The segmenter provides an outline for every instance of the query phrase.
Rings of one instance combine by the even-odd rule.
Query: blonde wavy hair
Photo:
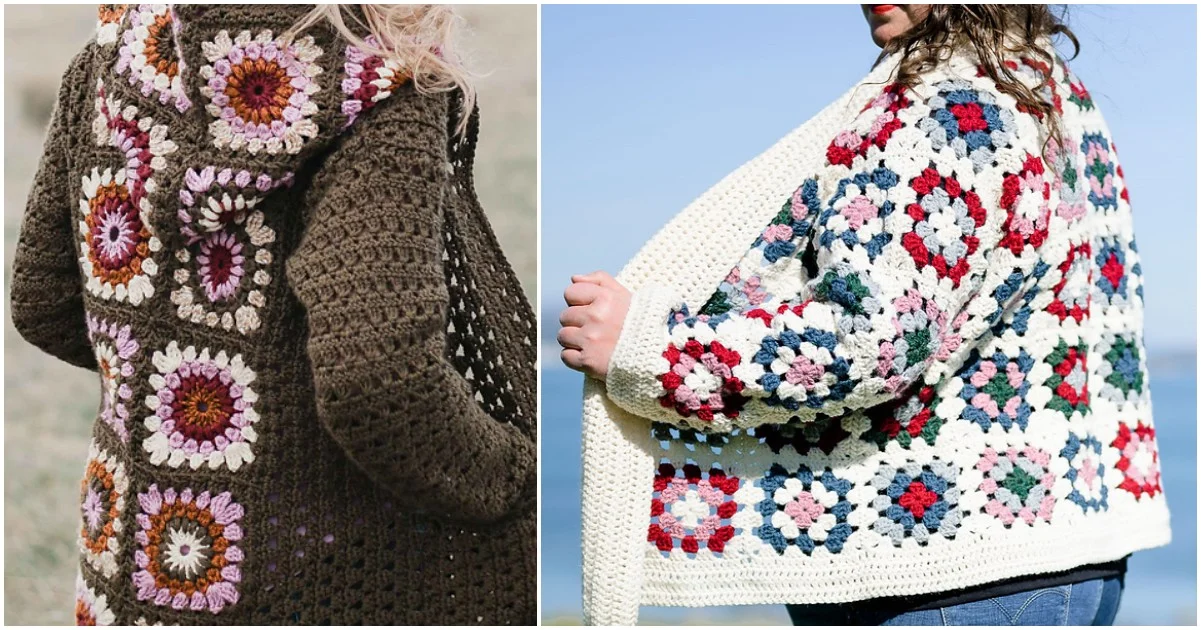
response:
[[[455,134],[463,135],[476,102],[476,92],[473,84],[474,76],[467,69],[456,47],[457,38],[463,28],[463,18],[447,5],[401,5],[365,4],[349,9],[355,5],[320,4],[283,34],[286,41],[321,22],[327,22],[345,39],[368,54],[396,61],[410,76],[415,89],[424,94],[458,91],[462,94]],[[355,23],[356,29],[347,23],[347,15]],[[366,32],[373,41],[359,34]]]

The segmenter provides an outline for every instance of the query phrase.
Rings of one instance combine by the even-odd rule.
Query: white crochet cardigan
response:
[[[1142,342],[1142,282],[1127,196],[1107,126],[1083,85],[1058,56],[1052,65],[1016,59],[1013,68],[1061,110],[1064,151],[1055,144],[1042,160],[1047,127],[978,73],[974,60],[960,55],[907,91],[888,88],[897,59],[885,58],[858,84],[782,140],[708,190],[655,235],[617,277],[634,295],[605,383],[586,378],[583,411],[583,551],[585,619],[592,624],[633,624],[640,605],[677,606],[848,602],[878,597],[939,592],[1110,560],[1170,541],[1168,511],[1160,484]]]

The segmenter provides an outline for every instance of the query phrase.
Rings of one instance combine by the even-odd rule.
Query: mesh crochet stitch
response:
[[[452,137],[457,96],[420,94],[400,84],[348,126],[344,90],[347,44],[325,25],[312,29],[296,64],[279,66],[275,40],[308,9],[302,5],[151,7],[101,10],[99,36],[76,57],[65,75],[41,164],[29,197],[14,264],[11,310],[17,330],[31,343],[72,364],[100,371],[104,403],[92,430],[96,449],[81,499],[81,556],[76,611],[79,620],[127,624],[532,624],[535,620],[535,317],[478,204],[471,175],[479,122],[474,112],[466,137]],[[103,261],[118,260],[133,272],[108,278],[123,283],[152,259],[157,269],[137,302],[84,288],[94,265],[80,263],[81,180],[95,169],[116,218],[136,217],[162,246],[141,248],[133,258],[101,237],[126,238],[127,220],[88,229]],[[206,94],[224,69],[219,54],[250,62],[227,87],[235,93],[232,118]],[[295,113],[273,112],[269,90],[282,88],[281,70],[309,97]],[[157,19],[154,55],[170,54],[166,33],[177,33],[178,66],[138,52],[146,17]],[[299,128],[277,130],[263,117],[278,114],[300,120]],[[167,73],[163,80],[130,71],[143,63]],[[120,204],[131,198],[143,205],[131,210]]]

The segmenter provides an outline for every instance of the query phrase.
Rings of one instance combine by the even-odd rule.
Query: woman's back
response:
[[[79,614],[124,623],[531,623],[535,608],[533,315],[477,204],[471,182],[475,119],[463,139],[454,138],[458,100],[453,94],[419,95],[398,65],[358,50],[323,23],[287,43],[279,39],[309,8],[141,5],[104,26],[67,71],[18,245],[13,277],[13,320],[22,335],[51,354],[101,374],[102,398],[81,496]]]

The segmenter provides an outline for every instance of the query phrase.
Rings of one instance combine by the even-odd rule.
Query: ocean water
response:
[[[1197,566],[1196,561],[1197,434],[1196,375],[1190,368],[1173,372],[1152,372],[1151,384],[1162,476],[1172,516],[1173,541],[1170,545],[1134,554],[1130,562],[1124,597],[1117,620],[1118,625],[1196,625]],[[576,623],[581,618],[580,485],[580,425],[582,376],[557,366],[557,353],[544,353],[544,364],[554,364],[542,374],[541,491],[542,536],[541,543],[543,620],[547,623]],[[788,619],[782,606],[675,608],[643,608],[642,623],[725,623],[788,624]]]

